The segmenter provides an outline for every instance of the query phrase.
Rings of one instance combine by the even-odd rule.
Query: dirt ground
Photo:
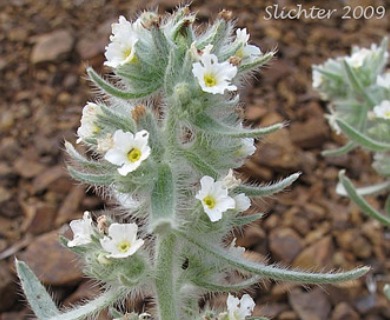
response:
[[[357,266],[369,265],[373,268],[369,276],[354,282],[322,287],[309,287],[266,281],[251,291],[257,302],[255,314],[281,320],[349,320],[362,319],[371,320],[390,319],[390,305],[381,293],[384,281],[390,282],[390,232],[371,219],[364,218],[355,205],[335,194],[338,170],[346,167],[348,176],[361,185],[380,181],[370,167],[371,155],[358,149],[347,156],[324,159],[320,154],[321,150],[342,145],[343,138],[332,133],[324,119],[326,105],[311,88],[311,64],[321,63],[327,58],[348,53],[352,45],[367,46],[380,41],[390,30],[390,4],[389,0],[300,1],[220,0],[208,1],[194,0],[190,8],[198,12],[198,22],[205,22],[215,17],[222,8],[232,10],[239,27],[248,27],[252,42],[265,51],[278,47],[277,58],[248,84],[241,95],[248,125],[259,126],[287,119],[288,127],[258,143],[258,150],[240,171],[243,176],[257,181],[268,182],[298,171],[304,173],[289,191],[254,203],[253,210],[267,212],[265,218],[250,227],[239,237],[238,244],[246,247],[250,257],[311,270],[350,269]],[[13,269],[14,257],[26,261],[50,290],[60,305],[68,306],[98,294],[98,287],[86,280],[74,262],[74,257],[57,243],[58,234],[66,231],[67,221],[80,218],[84,210],[101,210],[104,206],[102,200],[69,178],[65,169],[64,138],[74,143],[82,109],[88,99],[93,99],[93,90],[85,74],[85,67],[89,64],[101,73],[110,71],[102,67],[111,24],[121,14],[131,19],[141,9],[158,7],[160,13],[175,8],[177,1],[85,0],[0,0],[0,287],[0,319],[7,320],[29,319],[33,317],[22,296]],[[293,8],[299,3],[308,8],[315,6],[338,11],[329,19],[302,18],[291,20],[267,19],[265,8],[273,4]],[[386,15],[381,19],[342,19],[343,7],[348,6],[386,6]],[[384,198],[371,198],[369,203],[381,209]],[[128,302],[141,309],[148,305],[148,301]],[[214,303],[218,303],[227,297],[214,297]],[[108,319],[103,313],[98,319]]]

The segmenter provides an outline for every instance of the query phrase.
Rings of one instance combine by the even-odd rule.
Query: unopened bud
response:
[[[223,10],[219,12],[218,17],[223,20],[228,21],[232,19],[232,11],[224,9]]]
[[[134,121],[139,122],[139,120],[145,116],[146,112],[146,107],[143,105],[138,105],[134,107],[134,108],[131,112],[132,116],[134,120]]]
[[[237,56],[233,56],[229,58],[229,63],[233,65],[233,66],[237,66],[241,63],[242,59],[239,57]]]
[[[147,12],[143,12],[140,17],[139,20],[144,28],[149,30],[153,27],[159,27],[160,23],[160,16],[157,14],[153,12],[145,11]]]
[[[103,234],[107,233],[108,225],[107,217],[104,215],[102,215],[97,218],[97,227],[99,232]]]

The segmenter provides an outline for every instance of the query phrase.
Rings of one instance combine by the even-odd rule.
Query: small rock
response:
[[[85,196],[85,188],[81,186],[75,186],[68,194],[61,205],[60,209],[59,209],[57,217],[54,223],[58,226],[68,221],[74,217],[77,212],[80,205]],[[80,212],[80,217],[78,218],[81,218],[81,214]]]
[[[331,309],[330,303],[325,293],[319,288],[314,288],[311,292],[306,292],[299,288],[295,288],[290,292],[289,297],[289,301],[295,311],[299,315],[299,319],[304,320],[328,320]]]
[[[76,46],[76,49],[82,60],[90,59],[104,52],[105,51],[105,47],[108,43],[112,28],[111,25],[116,22],[116,20],[110,19],[101,24],[101,25],[97,27],[96,33],[92,34],[88,34],[87,36],[83,36],[78,42]]]
[[[66,30],[59,30],[53,32],[49,34],[45,34],[37,37],[35,46],[33,48],[30,59],[31,63],[36,64],[44,62],[54,62],[58,61],[62,59],[71,51],[73,46],[74,40],[73,36]]]
[[[304,245],[303,241],[295,231],[289,228],[279,228],[273,230],[270,235],[269,242],[270,240],[270,249],[272,253],[276,259],[286,263],[291,263],[296,256],[302,249]]]
[[[69,250],[65,248],[59,243],[57,230],[43,235],[36,238],[29,246],[26,251],[20,254],[18,259],[25,261],[37,276],[41,282],[47,285],[62,286],[73,285],[81,280],[83,276],[82,272],[77,262],[77,256]]]
[[[58,165],[51,168],[45,171],[39,175],[33,180],[32,189],[32,193],[37,193],[42,191],[46,189],[49,185],[62,177],[67,176],[67,174],[62,165]]]
[[[329,235],[311,245],[302,251],[294,260],[292,266],[297,267],[311,269],[314,267],[322,268],[327,266],[330,267],[334,249],[333,246],[332,239]]]
[[[45,168],[45,166],[39,163],[34,161],[30,161],[23,158],[22,158],[15,161],[14,166],[15,171],[22,177],[25,178],[32,178],[36,176],[42,172]]]
[[[352,320],[359,320],[360,318],[358,314],[356,312],[351,306],[344,302],[340,302],[336,307],[333,313],[332,314],[331,320],[347,320],[345,319]]]
[[[10,191],[9,191],[3,187],[0,186],[0,204],[7,201],[11,198],[12,195]]]
[[[23,230],[26,230],[33,234],[38,234],[49,231],[52,227],[56,214],[56,208],[52,205],[42,202],[36,203],[22,203],[22,207],[25,217],[22,227]]]
[[[303,123],[296,122],[291,124],[290,130],[291,136],[292,141],[298,146],[309,149],[312,148],[321,148],[322,144],[326,141],[329,135],[329,130],[324,120],[319,118],[312,118],[307,121]]]
[[[0,312],[7,310],[13,305],[16,299],[17,295],[16,283],[15,278],[11,273],[7,264],[3,260],[0,263],[0,298],[1,296],[0,303]]]
[[[260,305],[256,305],[256,306],[253,312],[253,316],[260,316],[270,318],[275,318],[281,313],[288,310],[289,308],[290,307],[286,304],[282,303],[268,303],[264,306]]]

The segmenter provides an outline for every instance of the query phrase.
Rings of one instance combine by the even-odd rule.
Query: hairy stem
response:
[[[174,320],[178,319],[177,306],[176,301],[177,303],[174,281],[174,272],[173,268],[174,264],[174,253],[176,240],[174,234],[169,234],[161,237],[157,241],[157,252],[156,273],[155,286],[156,284],[157,301],[159,316],[159,320]]]

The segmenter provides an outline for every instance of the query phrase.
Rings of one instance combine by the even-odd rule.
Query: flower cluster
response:
[[[18,263],[18,271],[27,296],[39,318],[54,320],[60,317],[64,319],[86,318],[129,297],[152,296],[156,302],[151,317],[161,320],[197,319],[244,320],[254,311],[254,301],[246,294],[240,300],[229,294],[226,312],[215,311],[199,310],[196,299],[202,299],[207,292],[230,292],[231,284],[227,279],[239,278],[232,288],[246,288],[265,278],[320,283],[353,279],[367,272],[366,267],[339,274],[312,274],[265,265],[248,260],[243,253],[246,249],[225,242],[234,231],[261,218],[261,214],[244,213],[251,205],[250,198],[269,196],[289,186],[299,177],[299,172],[277,182],[265,185],[247,185],[234,176],[233,169],[240,167],[248,157],[256,151],[254,141],[284,126],[281,122],[264,128],[246,128],[237,110],[240,105],[238,90],[246,78],[270,60],[275,53],[262,53],[260,49],[248,43],[249,35],[246,29],[235,29],[230,12],[222,11],[214,23],[205,30],[194,27],[195,15],[186,6],[163,19],[155,12],[144,12],[134,23],[121,16],[112,26],[112,35],[105,51],[106,65],[112,69],[114,84],[105,80],[91,68],[86,69],[90,78],[105,95],[101,102],[89,103],[84,107],[77,141],[83,144],[90,153],[90,157],[83,155],[70,142],[65,143],[70,159],[68,169],[73,178],[94,187],[117,206],[109,212],[101,214],[96,224],[87,211],[82,219],[69,222],[74,239],[64,241],[70,249],[81,256],[87,275],[101,282],[106,291],[95,300],[62,314],[33,274]],[[150,315],[111,309],[111,317],[117,319],[146,320]],[[386,90],[388,78],[384,76],[377,81]],[[385,116],[387,111],[378,110]]]
[[[200,180],[201,188],[195,198],[201,201],[204,211],[208,216],[212,222],[222,219],[222,214],[230,209],[234,209],[238,212],[242,212],[248,209],[251,204],[250,199],[243,193],[230,196],[228,194],[229,189],[234,188],[237,180],[232,175],[232,171],[221,181],[215,181],[211,176],[205,176]]]
[[[113,223],[109,226],[107,236],[102,232],[97,231],[93,226],[92,218],[89,212],[85,212],[83,219],[70,221],[70,227],[73,233],[73,239],[67,243],[68,247],[86,246],[94,242],[94,238],[99,239],[102,250],[102,252],[106,258],[113,258],[117,259],[126,258],[136,253],[139,248],[144,244],[144,240],[140,239],[137,239],[138,226],[134,223],[126,224]]]

